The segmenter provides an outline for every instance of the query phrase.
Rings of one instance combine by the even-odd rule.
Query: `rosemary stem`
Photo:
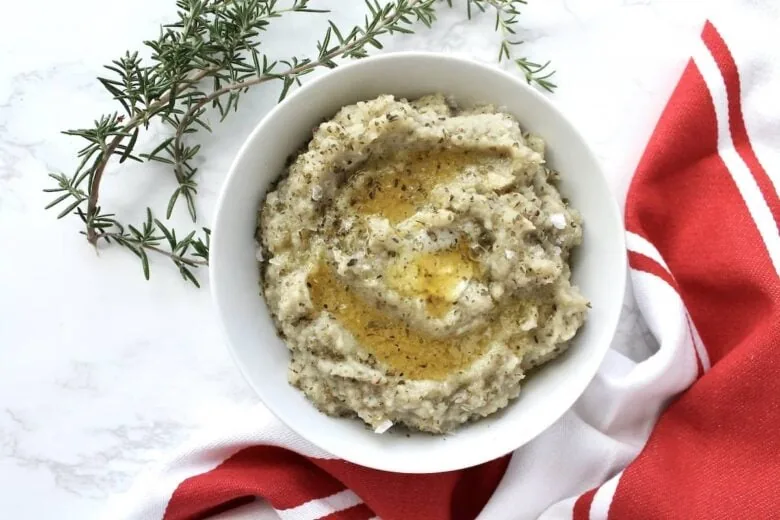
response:
[[[140,242],[135,245],[143,248],[166,256],[177,262],[180,262],[190,267],[195,267],[208,265],[208,261],[204,260],[188,258],[165,250],[156,246]],[[117,240],[125,239],[119,233],[107,232],[96,234],[96,240],[103,238],[107,238]]]

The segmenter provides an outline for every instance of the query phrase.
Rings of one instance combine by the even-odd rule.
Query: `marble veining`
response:
[[[42,207],[51,199],[40,190],[50,185],[46,173],[75,167],[77,141],[58,132],[85,124],[114,107],[95,79],[104,64],[156,33],[159,23],[171,20],[174,1],[46,0],[36,3],[14,2],[5,7],[7,20],[36,20],[34,32],[26,23],[6,23],[0,45],[0,349],[0,512],[9,519],[99,518],[106,498],[127,489],[138,474],[224,411],[257,402],[224,348],[211,307],[207,279],[201,291],[186,285],[166,261],[152,260],[152,282],[144,282],[137,261],[124,251],[102,248],[98,253],[76,234],[81,226],[75,217],[59,221]],[[632,174],[654,125],[679,76],[705,16],[705,0],[533,0],[523,16],[523,53],[536,60],[553,59],[560,88],[552,98],[585,134],[602,163],[621,205]],[[274,105],[279,85],[264,85],[246,96],[242,111],[219,126],[214,136],[201,136],[204,147],[199,205],[203,226],[210,221],[219,186],[236,150],[258,119]],[[389,41],[387,50],[424,50],[452,52],[489,62],[496,58],[498,38],[492,31],[493,15],[479,15],[465,22],[463,1],[452,10],[442,8],[436,27]],[[108,170],[103,203],[130,221],[139,221],[146,205],[162,208],[175,181],[164,167],[132,166]],[[264,48],[273,55],[309,54],[325,25],[325,17],[299,17],[296,28],[283,20],[269,31]],[[636,360],[653,351],[655,342],[645,327],[629,292],[614,347]],[[360,21],[363,11],[334,0],[312,0],[312,5],[335,7],[333,18],[346,24]],[[191,227],[184,214],[175,214],[174,223],[183,230]]]

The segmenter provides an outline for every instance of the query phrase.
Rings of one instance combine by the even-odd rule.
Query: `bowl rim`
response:
[[[225,310],[218,296],[220,262],[218,253],[210,259],[209,269],[212,303],[216,311],[221,335],[233,361],[246,381],[263,404],[279,421],[301,438],[336,457],[355,464],[384,471],[423,474],[457,470],[481,464],[505,456],[536,438],[558,421],[574,405],[594,379],[613,340],[620,320],[622,302],[614,304],[618,311],[613,311],[603,323],[606,344],[593,353],[598,356],[598,363],[593,363],[586,377],[581,377],[576,390],[569,393],[559,413],[553,414],[544,426],[537,428],[535,433],[514,443],[503,443],[490,450],[484,450],[479,457],[467,456],[452,458],[451,462],[438,464],[435,469],[403,468],[397,465],[356,460],[347,451],[330,449],[329,444],[300,431],[287,421],[274,404],[272,399],[266,399],[266,392],[254,383],[248,368],[242,361],[230,337],[224,317]],[[221,222],[224,208],[228,205],[228,188],[237,174],[238,168],[244,156],[256,143],[257,135],[263,131],[274,115],[289,105],[303,100],[307,93],[317,88],[320,83],[347,70],[382,61],[429,59],[446,60],[478,67],[490,74],[498,74],[511,82],[519,89],[524,89],[534,100],[559,115],[583,146],[585,153],[597,167],[597,171],[610,195],[604,203],[610,205],[609,212],[621,228],[625,229],[624,219],[615,195],[605,175],[600,162],[582,133],[554,103],[519,77],[497,67],[465,56],[429,51],[399,51],[375,55],[340,65],[307,82],[263,115],[245,139],[235,156],[221,185],[214,213],[211,241],[211,251],[219,251]],[[622,276],[610,282],[619,284],[618,294],[625,295],[628,273],[628,259],[625,241],[625,235],[622,231],[614,238],[620,241],[617,262],[621,267]]]

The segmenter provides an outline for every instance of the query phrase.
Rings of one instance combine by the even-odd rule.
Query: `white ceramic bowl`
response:
[[[482,64],[448,56],[428,53],[396,53],[365,59],[339,68],[310,82],[272,110],[256,127],[238,153],[221,192],[212,237],[210,275],[217,312],[235,362],[267,407],[299,435],[334,455],[360,465],[397,472],[428,473],[473,466],[501,456],[525,444],[551,425],[574,403],[592,379],[612,339],[621,309],[626,275],[626,258],[620,213],[597,162],[582,137],[547,99],[527,86],[520,78]],[[584,217],[584,242],[573,258],[573,279],[592,303],[587,323],[576,336],[568,352],[527,379],[519,398],[501,412],[442,436],[396,433],[374,434],[357,419],[331,418],[317,411],[302,394],[287,383],[288,350],[278,336],[259,290],[254,236],[258,206],[270,182],[280,176],[286,159],[311,137],[312,128],[343,106],[388,93],[412,99],[435,91],[452,95],[460,104],[492,103],[515,115],[521,126],[542,136],[548,144],[549,163],[562,173],[561,191]]]

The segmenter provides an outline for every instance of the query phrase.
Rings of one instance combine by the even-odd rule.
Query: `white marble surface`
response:
[[[48,186],[47,171],[72,170],[77,142],[57,131],[85,124],[114,106],[95,80],[102,65],[156,32],[159,24],[171,19],[174,0],[74,0],[8,3],[0,45],[0,517],[18,519],[98,518],[106,498],[127,489],[138,472],[223,411],[255,400],[222,346],[210,304],[208,282],[200,291],[184,283],[166,261],[153,262],[152,282],[144,282],[137,261],[123,250],[107,249],[98,254],[77,234],[80,222],[73,218],[58,221],[42,209],[49,198],[40,190]],[[534,0],[523,18],[526,52],[537,59],[554,59],[560,88],[553,98],[587,136],[622,202],[631,175],[654,124],[681,71],[705,15],[705,0]],[[226,169],[243,138],[275,101],[276,86],[258,89],[245,100],[244,108],[204,140],[200,210],[204,226],[209,223],[216,195]],[[466,23],[461,6],[451,13],[444,7],[435,29],[395,40],[388,49],[424,49],[463,53],[489,62],[498,53],[490,16]],[[102,203],[129,221],[138,221],[146,204],[161,208],[174,183],[165,168],[133,167],[109,170]],[[298,27],[282,21],[268,35],[267,51],[278,56],[310,52],[325,18],[297,15]],[[630,297],[615,345],[637,357],[649,346]],[[333,18],[349,23],[362,15],[363,3],[356,0],[312,0],[312,5],[338,6]],[[181,214],[181,229],[189,227]]]

